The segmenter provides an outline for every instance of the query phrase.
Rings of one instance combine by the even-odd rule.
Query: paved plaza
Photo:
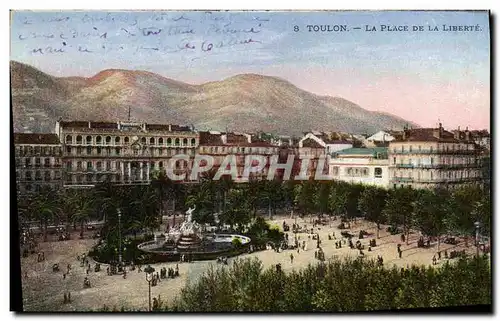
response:
[[[101,272],[94,272],[94,262],[90,260],[92,269],[88,276],[91,283],[91,288],[83,288],[83,282],[86,275],[86,268],[80,265],[77,256],[88,252],[97,241],[93,239],[75,239],[67,241],[40,243],[40,251],[44,252],[46,260],[38,263],[36,254],[21,259],[24,311],[82,311],[101,308],[105,305],[111,309],[124,307],[141,310],[148,310],[148,286],[144,272],[129,271],[125,280],[122,275],[107,276],[107,264],[101,265]],[[365,246],[364,257],[376,259],[379,255],[383,257],[385,266],[397,265],[403,267],[414,264],[431,265],[433,256],[437,253],[437,243],[429,248],[417,248],[417,242],[420,236],[418,233],[410,234],[409,245],[401,241],[400,235],[389,235],[384,229],[380,231],[380,238],[370,253],[367,249],[370,239],[376,238],[374,223],[360,221],[351,225],[350,233],[354,235],[353,242],[357,241],[360,229],[374,234],[360,241]],[[320,262],[315,258],[316,242],[309,234],[299,233],[300,242],[306,241],[306,251],[286,250],[278,253],[273,250],[267,250],[238,256],[241,258],[255,257],[262,261],[264,267],[269,267],[281,262],[283,270],[287,270],[305,268],[308,264]],[[204,262],[179,263],[180,276],[174,279],[162,279],[152,290],[152,297],[160,295],[163,302],[171,302],[179,295],[182,288],[187,282],[194,282],[211,265],[218,265],[213,261],[203,261]],[[341,237],[340,231],[337,227],[341,221],[337,220],[325,225],[314,228],[314,232],[319,234],[326,259],[336,256],[340,258],[350,256],[354,258],[360,255],[358,250],[350,249],[348,245],[342,245],[342,249],[336,249],[335,244]],[[295,222],[310,229],[312,225],[310,218],[300,219],[284,217],[270,221],[271,225],[282,226],[283,220],[290,226]],[[440,250],[445,251],[465,249],[468,253],[476,253],[471,239],[467,248],[462,241],[458,246],[441,243]],[[151,265],[159,272],[162,267],[176,267],[176,262]],[[63,295],[66,291],[71,293],[71,303],[63,304]],[[402,259],[398,256],[396,244],[402,244]],[[59,263],[60,272],[52,272],[53,263]],[[66,271],[68,263],[73,267],[64,280],[63,275]],[[290,242],[294,239],[293,233],[288,231]],[[329,240],[328,235],[334,234],[336,239]],[[444,254],[438,264],[445,262]],[[293,264],[290,259],[292,252],[294,257]]]

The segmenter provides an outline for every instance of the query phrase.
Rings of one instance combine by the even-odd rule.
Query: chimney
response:
[[[91,123],[92,122],[88,121],[88,126],[89,130],[91,127]]]
[[[168,130],[171,131],[172,131],[171,128],[171,124],[168,125]]]
[[[470,141],[470,130],[469,132],[468,127],[466,127],[465,133],[465,137],[466,141]]]
[[[458,126],[458,130],[454,131],[454,139],[456,140],[460,140],[460,133],[461,135],[460,130],[460,126]]]
[[[403,130],[402,140],[403,138],[403,140],[407,140],[410,136],[410,132],[407,126],[405,126]]]
[[[439,123],[439,127],[434,129],[433,134],[434,137],[440,139],[442,136],[443,130],[442,125],[443,124]]]

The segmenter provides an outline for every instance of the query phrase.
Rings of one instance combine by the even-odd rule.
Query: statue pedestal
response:
[[[177,244],[177,248],[180,250],[194,249],[199,248],[201,243],[201,239],[195,234],[191,234],[189,235],[181,235],[181,236]]]

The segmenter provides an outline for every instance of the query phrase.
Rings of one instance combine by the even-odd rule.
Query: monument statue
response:
[[[192,214],[195,209],[196,209],[196,205],[192,208],[190,207],[186,212],[186,221],[190,223],[192,220]]]

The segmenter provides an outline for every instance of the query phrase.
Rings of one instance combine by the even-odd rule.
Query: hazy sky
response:
[[[255,73],[281,77],[301,88],[317,94],[344,97],[369,110],[386,111],[425,126],[434,126],[440,118],[446,128],[463,127],[490,129],[490,55],[488,14],[484,12],[379,12],[375,11],[339,12],[171,12],[95,12],[15,12],[11,19],[11,59],[26,63],[55,76],[91,76],[104,69],[113,68],[148,70],[170,78],[191,83],[199,83],[223,79],[240,73]],[[307,25],[345,25],[346,32],[309,32]],[[408,26],[409,31],[381,31],[381,25]],[[473,31],[445,31],[443,26],[474,26]],[[412,32],[413,26],[422,26],[425,30]],[[378,31],[366,31],[367,25],[376,27]]]

